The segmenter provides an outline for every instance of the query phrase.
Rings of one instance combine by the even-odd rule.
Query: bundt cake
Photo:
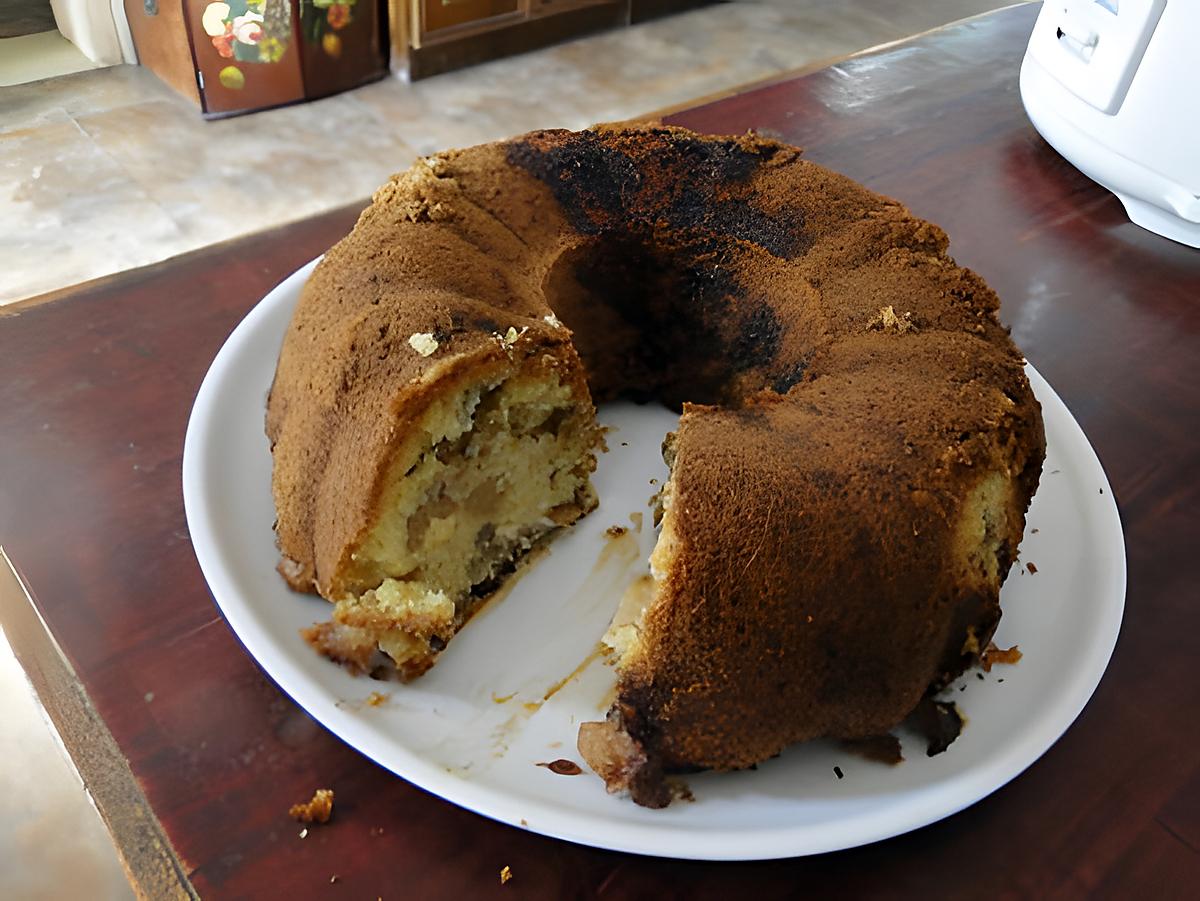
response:
[[[589,480],[601,436],[592,402],[627,396],[683,409],[678,428],[663,445],[671,475],[660,496],[661,533],[650,561],[653,597],[618,612],[605,639],[618,666],[617,697],[606,720],[580,729],[579,751],[612,791],[627,789],[641,805],[665,805],[667,771],[746,768],[803,739],[876,737],[894,727],[928,694],[976,660],[999,621],[998,593],[1015,554],[1044,457],[1043,424],[1018,351],[997,319],[998,298],[976,274],[953,263],[942,230],[837,173],[802,159],[800,150],[759,136],[711,137],[649,124],[539,133],[425,158],[380,189],[352,232],[328,253],[308,281],[285,338],[267,408],[282,573],[291,585],[334,601],[333,617],[307,636],[327,656],[364,670],[394,665],[405,678],[424,672],[477,604],[534,544],[596,506]]]

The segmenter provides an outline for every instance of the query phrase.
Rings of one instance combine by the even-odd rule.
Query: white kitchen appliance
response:
[[[1028,116],[1044,138],[1081,171],[1117,195],[1133,223],[1184,244],[1200,248],[1200,0],[1046,0],[1036,22],[1020,72],[1020,91]]]

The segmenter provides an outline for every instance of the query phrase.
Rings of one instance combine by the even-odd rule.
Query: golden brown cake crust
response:
[[[996,317],[998,298],[976,274],[953,263],[943,230],[839,174],[802,159],[798,149],[754,136],[709,137],[662,126],[604,126],[583,132],[549,131],[427,158],[383,187],[350,236],[330,252],[309,281],[285,342],[269,406],[283,571],[293,585],[336,597],[345,556],[374,516],[379,472],[393,444],[446,373],[468,375],[510,353],[495,336],[525,328],[516,351],[583,359],[592,398],[655,398],[684,411],[673,445],[674,563],[642,625],[641,649],[624,668],[607,730],[591,729],[592,757],[656,804],[664,768],[747,766],[807,738],[875,736],[900,722],[928,689],[975,658],[999,620],[998,590],[1016,551],[1045,450],[1041,419],[1017,350]],[[999,504],[991,563],[975,560],[963,529],[984,494]],[[408,345],[415,334],[433,334],[437,350],[425,357]]]
[[[995,385],[1020,384],[1020,362],[994,353],[972,334],[867,335],[853,350],[871,360],[859,368],[835,350],[813,362],[819,374],[784,397],[761,395],[735,411],[686,408],[674,443],[673,496],[679,566],[669,575],[642,625],[642,657],[622,673],[620,700],[636,712],[633,733],[658,749],[664,766],[744,767],[776,754],[789,744],[817,737],[860,738],[884,734],[913,709],[931,684],[957,674],[970,659],[962,650],[970,626],[985,646],[999,618],[997,584],[966,566],[955,534],[978,477],[1029,463],[1027,451],[992,439],[1035,431],[1036,407],[1015,404]],[[1026,489],[1011,500],[1017,509],[1000,542],[1004,571],[1020,538]]]
[[[564,361],[563,372],[579,369],[567,331],[544,321],[545,308],[519,296],[502,270],[502,262],[471,242],[461,213],[453,213],[435,176],[411,172],[400,175],[379,191],[351,234],[328,252],[306,285],[284,341],[268,402],[266,426],[273,452],[273,483],[282,574],[294,588],[337,598],[346,593],[342,580],[350,552],[375,519],[386,462],[431,401],[484,374],[511,368],[513,358],[541,354]],[[589,403],[586,386],[576,375],[579,403]]]

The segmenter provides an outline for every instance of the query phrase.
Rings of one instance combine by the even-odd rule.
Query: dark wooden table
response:
[[[235,897],[455,898],[700,897],[874,894],[911,896],[1180,897],[1200,886],[1200,681],[1196,668],[1200,591],[1200,254],[1130,225],[1114,197],[1086,180],[1038,137],[1023,114],[1017,91],[1017,69],[1037,8],[1021,6],[957,25],[825,70],[676,114],[671,121],[709,132],[759,130],[808,147],[808,155],[901,200],[949,230],[955,255],[997,287],[1017,341],[1079,419],[1111,476],[1126,530],[1130,582],[1125,623],[1109,671],[1080,719],[1038,763],[995,795],[940,823],[874,846],[807,859],[735,865],[666,861],[573,846],[485,820],[413,788],[342,745],[283,696],[246,655],[213,606],[189,545],[180,492],[181,447],[191,402],[212,356],[245,312],[278,281],[347,231],[356,213],[350,209],[76,289],[0,319],[0,537],[36,594],[38,609],[78,677],[77,684],[28,611],[5,611],[5,624],[107,817],[140,888],[151,893]],[[285,810],[320,785],[336,789],[336,820],[301,840]],[[74,684],[84,712],[63,712]],[[500,886],[503,864],[515,878]]]

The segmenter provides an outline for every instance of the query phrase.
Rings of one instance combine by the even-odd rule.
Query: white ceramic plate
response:
[[[263,434],[264,406],[280,343],[311,263],[275,288],[234,331],[216,358],[197,396],[186,439],[182,484],[194,548],[216,601],[243,644],[279,686],[332,732],[367,756],[420,787],[485,816],[574,842],[645,854],[702,859],[756,859],[820,853],[880,840],[944,818],[996,790],[1034,762],[1074,721],[1101,678],[1119,631],[1125,592],[1125,555],[1120,519],[1104,473],[1086,438],[1059,398],[1031,366],[1028,374],[1043,405],[1048,442],[1045,475],[1030,512],[1020,560],[1036,564],[1036,575],[1017,564],[1003,591],[999,645],[1019,644],[1025,658],[1016,666],[997,666],[981,681],[972,673],[949,690],[970,723],[947,753],[928,759],[915,736],[901,735],[907,760],[894,768],[861,760],[826,742],[799,746],[751,771],[688,777],[696,801],[653,812],[606,793],[597,776],[561,776],[535,764],[563,757],[580,760],[574,746],[579,721],[602,718],[614,673],[592,654],[626,585],[643,572],[655,538],[647,502],[665,471],[659,444],[675,419],[666,409],[622,404],[601,409],[601,420],[614,427],[595,477],[601,506],[551,547],[516,583],[502,603],[491,603],[456,637],[433,670],[410,686],[356,678],[318,656],[301,640],[298,630],[328,616],[326,601],[290,592],[276,573],[268,441]],[[631,528],[620,540],[603,534],[612,524]],[[389,695],[379,707],[365,703],[374,690]],[[641,513],[646,528],[632,527]]]

